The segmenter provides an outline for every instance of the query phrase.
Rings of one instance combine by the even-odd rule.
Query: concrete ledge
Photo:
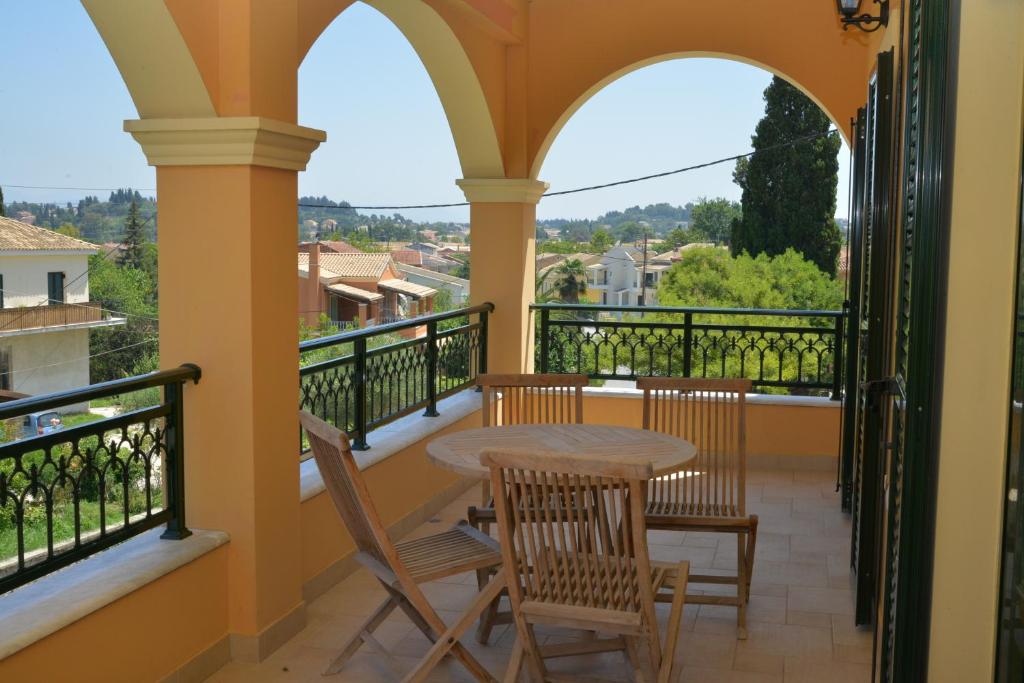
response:
[[[361,470],[365,470],[375,464],[481,409],[481,394],[470,388],[440,400],[437,405],[439,417],[424,417],[418,412],[403,417],[369,433],[368,438],[370,448],[365,451],[356,451],[354,455]],[[300,500],[305,501],[326,490],[314,459],[308,459],[300,464]]]
[[[162,527],[146,532],[59,571],[36,580],[0,597],[0,661],[138,589],[227,543],[229,538],[225,532],[194,530],[192,536],[179,541],[161,539]]]

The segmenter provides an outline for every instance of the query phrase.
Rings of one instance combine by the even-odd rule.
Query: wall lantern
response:
[[[874,0],[874,3],[879,5],[879,16],[873,16],[867,12],[861,12],[860,7],[864,0],[836,0],[837,8],[839,12],[844,31],[852,25],[865,32],[873,32],[888,24],[889,14],[889,0]]]

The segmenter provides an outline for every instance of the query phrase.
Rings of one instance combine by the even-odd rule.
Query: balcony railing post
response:
[[[488,311],[484,310],[479,313],[480,332],[478,354],[478,360],[477,375],[483,374],[487,374],[488,338]],[[480,391],[481,389],[478,384],[475,390]]]
[[[370,447],[367,442],[367,387],[369,380],[367,373],[367,348],[366,337],[359,337],[353,341],[354,359],[355,400],[354,413],[354,429],[356,436],[352,444],[353,450],[366,450]]]
[[[849,301],[844,301],[842,313],[835,320],[835,334],[833,358],[833,382],[831,399],[835,401],[841,400],[842,394],[842,383],[844,362],[845,330],[845,322],[849,312]]]
[[[549,321],[550,311],[544,307],[540,311],[540,333],[541,337],[540,342],[540,365],[542,373],[549,373]]]
[[[438,354],[437,321],[432,320],[427,323],[426,347],[427,359],[427,405],[423,417],[437,417],[439,414],[436,407],[437,399],[438,365]]]
[[[690,377],[692,369],[692,344],[693,338],[692,333],[693,315],[691,311],[684,313],[684,343],[683,374],[684,377]]]
[[[171,406],[172,410],[166,419],[165,445],[166,449],[164,481],[166,496],[166,504],[172,515],[161,538],[177,540],[183,539],[191,535],[186,525],[185,514],[184,430],[183,425],[183,382],[171,382],[164,386],[165,403]]]

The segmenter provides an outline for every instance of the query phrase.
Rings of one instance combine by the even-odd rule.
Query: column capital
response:
[[[323,131],[273,119],[253,117],[162,118],[124,121],[124,130],[132,135],[142,148],[151,166],[165,166],[253,165],[299,171],[304,170],[312,153],[327,136]]]
[[[520,203],[537,204],[542,196],[549,187],[548,183],[537,180],[522,178],[474,178],[456,180],[456,184],[463,190],[467,200],[471,203]]]

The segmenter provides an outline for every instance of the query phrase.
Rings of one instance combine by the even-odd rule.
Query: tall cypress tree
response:
[[[120,265],[141,269],[143,262],[145,237],[142,224],[139,218],[137,202],[132,201],[129,208],[125,224],[125,236],[123,240],[123,250],[119,260]]]
[[[0,187],[0,217],[4,217],[6,216],[4,204],[4,199],[3,194],[2,187]]]
[[[742,218],[733,222],[731,246],[734,255],[746,251],[754,256],[764,252],[773,257],[792,248],[830,275],[835,276],[842,237],[835,220],[839,141],[838,135],[828,135],[790,145],[784,143],[816,134],[826,133],[832,123],[817,105],[796,88],[777,76],[763,93],[767,108],[752,137],[753,156],[737,161],[734,180],[742,189]]]

